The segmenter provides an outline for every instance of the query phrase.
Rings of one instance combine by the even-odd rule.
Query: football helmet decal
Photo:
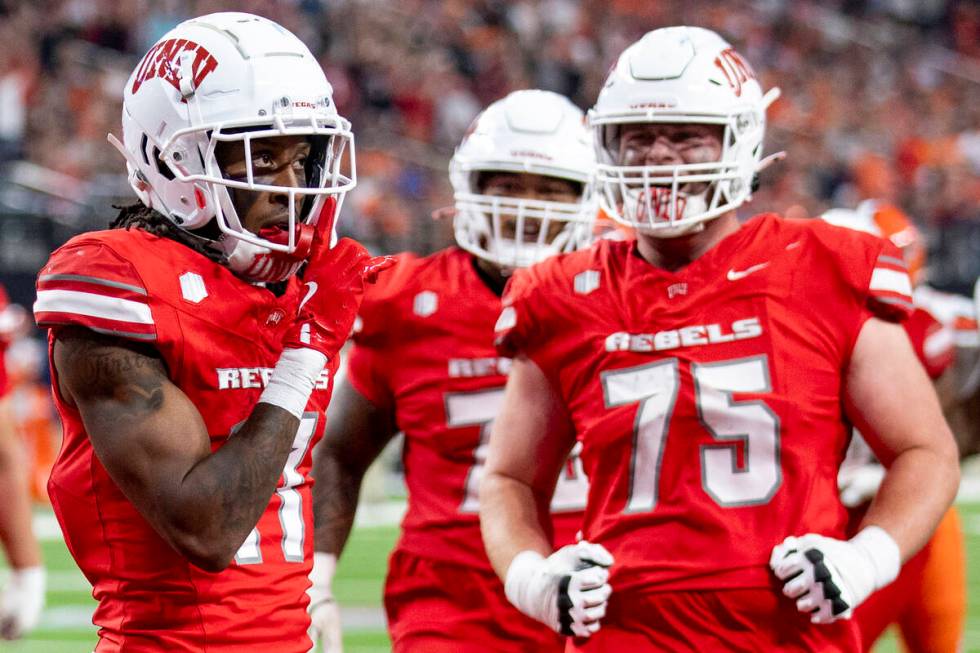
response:
[[[225,255],[227,265],[238,275],[255,282],[279,282],[294,273],[308,255],[315,224],[331,233],[345,195],[356,184],[353,135],[348,121],[338,114],[332,98],[332,89],[316,59],[297,37],[271,20],[244,13],[223,12],[182,22],[153,46],[133,72],[124,90],[122,142],[110,134],[109,139],[126,158],[130,183],[141,201],[187,231],[194,232],[214,221],[217,227],[211,243]],[[252,153],[267,139],[298,135],[308,141],[310,150],[297,186],[286,186],[254,169]],[[259,192],[282,194],[288,203],[288,217],[280,227],[253,233],[244,228],[236,199]],[[239,149],[245,164],[244,175],[229,175],[215,156],[218,148]]]
[[[703,227],[703,223],[738,207],[751,197],[756,173],[783,154],[762,158],[766,108],[780,95],[777,88],[764,94],[750,66],[726,41],[712,31],[694,27],[671,27],[651,31],[623,52],[612,69],[589,115],[597,154],[597,191],[599,206],[608,216],[625,225],[661,237],[676,237]],[[720,160],[711,162],[670,165],[621,165],[619,151],[621,129],[625,124],[658,123],[716,125],[722,128]]]
[[[525,267],[557,253],[574,250],[589,243],[595,214],[591,190],[594,172],[594,153],[582,111],[561,95],[543,90],[520,90],[492,104],[477,117],[455,152],[450,163],[450,180],[454,190],[455,208],[454,229],[456,241],[460,247],[505,269]],[[528,173],[571,181],[581,186],[582,193],[576,202],[546,201],[482,194],[478,185],[480,173],[488,172]]]

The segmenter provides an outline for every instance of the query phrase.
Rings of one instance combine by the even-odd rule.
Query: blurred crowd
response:
[[[106,132],[118,132],[122,87],[131,69],[150,45],[183,18],[231,8],[266,15],[298,34],[321,59],[342,114],[352,120],[357,138],[359,186],[345,206],[342,228],[381,250],[414,249],[427,252],[448,242],[448,225],[430,220],[432,210],[452,202],[445,169],[453,148],[481,107],[516,88],[539,87],[564,93],[585,109],[593,103],[608,69],[620,51],[647,30],[670,24],[696,24],[718,30],[755,65],[764,87],[780,86],[784,94],[771,110],[767,151],[786,150],[790,157],[766,173],[751,210],[774,210],[792,216],[812,216],[831,206],[853,206],[865,198],[885,199],[903,207],[935,239],[958,223],[980,223],[980,4],[968,1],[840,0],[816,3],[787,0],[730,1],[578,0],[398,0],[7,0],[0,0],[0,160],[24,159],[58,173],[75,196],[118,178],[124,163],[105,141]]]

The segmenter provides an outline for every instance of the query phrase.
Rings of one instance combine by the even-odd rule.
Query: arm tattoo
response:
[[[226,533],[236,550],[259,520],[275,491],[298,427],[296,418],[282,409],[268,404],[257,404],[245,424],[214,454],[198,462],[185,476],[184,483],[193,485],[200,494],[211,498],[212,508],[198,517],[209,523],[214,533]]]
[[[209,435],[199,419],[188,425],[193,411],[201,412],[201,407],[191,405],[172,384],[158,352],[143,345],[103,336],[81,328],[58,333],[54,357],[64,395],[74,401],[87,417],[86,428],[100,458],[124,493],[171,544],[193,561],[208,565],[229,561],[267,507],[277,485],[297,431],[298,420],[282,408],[258,403],[240,429],[215,451],[210,450]]]
[[[97,399],[111,399],[121,404],[119,417],[141,417],[160,410],[164,402],[163,384],[166,380],[166,371],[156,351],[146,347],[90,333],[75,331],[66,333],[58,339],[60,352],[64,357],[64,369],[60,370],[65,376],[73,394],[80,398]],[[106,403],[107,409],[113,403]]]

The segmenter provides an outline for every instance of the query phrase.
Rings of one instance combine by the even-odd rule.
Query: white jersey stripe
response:
[[[883,268],[874,268],[869,287],[873,291],[884,291],[897,293],[911,297],[912,293],[911,283],[908,274],[903,271],[899,271]]]
[[[955,337],[952,329],[946,326],[941,327],[926,338],[923,344],[923,351],[927,358],[934,358],[955,347]]]
[[[35,314],[46,312],[71,313],[112,320],[143,324],[154,324],[149,305],[145,303],[86,292],[63,290],[42,290],[37,292],[37,300],[34,305]]]

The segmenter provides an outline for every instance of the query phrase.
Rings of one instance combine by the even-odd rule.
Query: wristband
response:
[[[313,558],[313,566],[309,576],[312,584],[313,588],[326,590],[329,595],[337,563],[337,557],[335,554],[319,551],[315,551]]]
[[[270,404],[281,408],[298,418],[302,417],[315,384],[328,359],[325,354],[311,348],[287,348],[282,352],[266,387],[259,398],[259,402]]]
[[[875,589],[880,589],[895,580],[901,570],[901,557],[899,547],[892,537],[882,528],[872,525],[864,528],[849,541],[861,550],[865,555],[874,571]]]
[[[527,603],[525,595],[530,580],[541,566],[545,559],[540,553],[532,550],[523,550],[515,556],[508,567],[505,580],[505,595],[512,605],[524,611]]]

